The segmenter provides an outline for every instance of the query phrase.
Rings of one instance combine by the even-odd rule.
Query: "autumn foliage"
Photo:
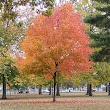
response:
[[[37,16],[26,32],[27,36],[23,41],[21,45],[21,46],[25,52],[25,58],[18,59],[17,63],[21,71],[25,71],[29,73],[35,73],[33,74],[39,73],[46,74],[46,75],[50,74],[53,75],[57,70],[57,73],[62,73],[66,75],[69,75],[73,73],[83,73],[90,72],[92,64],[92,63],[89,59],[89,55],[92,51],[90,47],[89,48],[90,41],[88,36],[85,32],[86,27],[82,21],[82,17],[81,14],[74,9],[73,5],[66,3],[67,4],[61,6],[54,9],[51,16],[48,17],[41,14]]]

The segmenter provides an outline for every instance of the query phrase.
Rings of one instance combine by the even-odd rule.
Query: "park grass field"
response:
[[[6,100],[0,100],[0,110],[110,110],[110,96],[106,95],[108,94],[104,92],[100,92],[92,93],[95,95],[91,96],[93,97],[85,95],[85,94],[83,91],[82,93],[78,92],[76,93],[61,93],[61,96],[57,97],[56,98],[56,103],[52,102],[52,96],[50,96],[47,94],[38,95],[36,94],[20,94],[12,95],[8,95]]]

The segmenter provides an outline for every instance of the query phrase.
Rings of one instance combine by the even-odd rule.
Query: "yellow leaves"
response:
[[[20,83],[23,83],[23,79],[19,77],[15,77],[15,80]]]
[[[30,84],[35,85],[43,85],[45,83],[44,78],[45,77],[38,76],[34,74],[32,74],[28,75],[28,78],[27,78],[30,83]],[[27,77],[27,76],[26,75],[26,77]]]
[[[42,42],[39,40],[35,39],[32,37],[28,37],[25,39],[24,40],[22,43],[22,45],[21,45],[24,50],[26,54],[26,57],[30,56],[33,57],[38,57],[40,53],[43,49]]]

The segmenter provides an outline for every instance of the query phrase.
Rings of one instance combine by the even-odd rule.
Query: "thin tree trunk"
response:
[[[3,87],[2,99],[7,99],[6,96],[6,79],[3,73],[2,75]]]
[[[61,93],[62,91],[62,80],[61,82]]]
[[[50,96],[52,92],[51,90],[51,86],[52,86],[50,82],[49,93]]]
[[[106,92],[108,92],[108,86],[107,88],[108,85],[106,83]]]
[[[34,94],[36,91],[36,84],[34,87]]]
[[[110,97],[110,81],[108,84],[108,94]]]
[[[56,72],[55,72],[53,77],[54,83],[54,89],[53,98],[53,102],[57,101],[55,100],[56,96],[55,98],[55,93],[56,89],[55,91],[56,85]]]
[[[92,96],[92,84],[89,84],[89,96]]]
[[[42,86],[39,86],[39,93],[37,94],[41,95],[42,93]]]
[[[56,96],[60,96],[59,84],[57,82],[57,89]]]
[[[51,92],[53,97],[53,82],[52,84],[51,87],[52,85],[52,89]]]
[[[87,91],[86,95],[92,96],[92,84],[87,84]]]
[[[89,84],[87,84],[87,91],[86,95],[89,95]]]

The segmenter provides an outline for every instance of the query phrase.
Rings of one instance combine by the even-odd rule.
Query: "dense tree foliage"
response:
[[[81,16],[80,13],[73,11],[74,9],[72,5],[68,3],[60,7],[55,8],[52,13],[52,15],[48,17],[40,14],[36,18],[27,31],[27,37],[23,40],[22,44],[22,48],[23,48],[26,54],[24,59],[18,59],[18,65],[20,70],[30,73],[34,73],[35,74],[40,71],[45,74],[47,74],[48,78],[50,76],[54,78],[54,85],[55,87],[56,79],[56,75],[60,73],[62,73],[66,75],[71,75],[75,72],[76,73],[82,73],[89,72],[92,65],[92,63],[89,59],[89,55],[92,51],[89,46],[90,43],[89,38],[85,33],[85,26],[82,22]]]
[[[110,60],[110,17],[109,19],[110,15],[110,1],[108,0],[104,1],[106,0],[92,0],[95,2],[99,3],[99,7],[97,7],[95,8],[97,13],[95,16],[90,16],[85,19],[85,22],[89,23],[89,24],[94,26],[95,27],[91,30],[89,31],[91,31],[90,34],[91,38],[93,41],[92,45],[91,45],[94,49],[95,50],[92,56],[93,60],[97,62],[104,61],[109,62]]]

